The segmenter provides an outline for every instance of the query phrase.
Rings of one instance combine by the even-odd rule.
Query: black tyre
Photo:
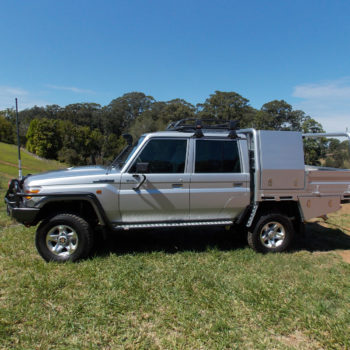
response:
[[[258,252],[266,253],[269,252],[281,252],[287,250],[291,243],[294,235],[293,226],[291,220],[287,216],[276,213],[270,213],[272,214],[267,214],[261,217],[256,223],[248,232],[248,243],[251,248]]]
[[[36,247],[40,255],[47,261],[54,261],[58,262],[75,261],[87,257],[91,250],[93,245],[93,234],[89,224],[82,218],[76,215],[66,213],[68,214],[59,214],[41,223],[38,228],[36,234]]]

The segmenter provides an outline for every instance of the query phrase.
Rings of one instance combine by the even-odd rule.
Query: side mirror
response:
[[[137,174],[141,174],[148,173],[149,171],[149,163],[147,162],[141,162],[136,164],[136,172]]]

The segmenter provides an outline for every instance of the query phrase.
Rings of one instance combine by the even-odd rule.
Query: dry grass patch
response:
[[[350,241],[350,204],[342,205],[342,209],[337,212],[330,214],[328,219],[325,223],[322,219],[313,220],[323,227],[330,229],[337,229],[343,233],[341,234],[348,236]],[[335,250],[342,258],[344,262],[350,263],[350,248],[349,246],[346,250],[340,249]]]
[[[350,263],[350,251],[348,250],[346,251],[337,251],[338,254],[343,258],[344,262]]]
[[[277,337],[278,341],[279,341],[287,347],[287,348],[301,350],[319,350],[324,349],[318,342],[312,339],[311,339],[300,331],[298,330],[297,330],[292,333],[288,335],[284,335]]]

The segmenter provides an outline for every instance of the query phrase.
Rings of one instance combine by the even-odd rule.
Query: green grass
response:
[[[101,244],[93,258],[74,264],[45,263],[36,252],[34,242],[35,228],[26,228],[13,222],[6,216],[4,203],[0,200],[0,349],[269,349],[350,349],[350,264],[345,263],[336,253],[337,249],[350,249],[350,238],[346,230],[338,227],[328,228],[315,223],[308,225],[307,238],[299,240],[291,253],[258,255],[237,239],[232,238],[232,233],[219,230],[172,230],[157,232],[133,232],[111,237],[107,243]],[[331,223],[350,228],[350,220],[348,214],[337,214],[331,217]],[[2,177],[0,195],[4,195],[6,181]]]
[[[17,146],[11,145],[4,143],[0,142],[0,176],[3,177],[10,178],[18,176],[18,153]],[[30,173],[36,173],[65,167],[65,165],[56,161],[52,160],[46,160],[40,159],[34,156],[25,150],[21,150],[22,167],[22,171],[23,175]]]

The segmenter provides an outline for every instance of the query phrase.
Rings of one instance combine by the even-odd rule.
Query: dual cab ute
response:
[[[131,135],[125,135],[128,145],[109,167],[95,166],[70,168],[11,180],[5,199],[9,215],[28,227],[39,224],[36,234],[36,248],[45,261],[75,261],[88,255],[93,247],[94,235],[98,226],[110,231],[152,228],[200,226],[235,226],[247,232],[249,245],[255,250],[261,252],[281,252],[289,247],[295,234],[302,229],[302,225],[306,220],[336,211],[345,203],[350,201],[350,170],[308,166],[304,164],[303,137],[345,136],[350,138],[350,134],[304,134],[287,131],[258,131],[254,129],[237,130],[235,122],[227,122],[216,125],[197,120],[182,120],[169,126],[166,131],[145,134],[133,145]]]

